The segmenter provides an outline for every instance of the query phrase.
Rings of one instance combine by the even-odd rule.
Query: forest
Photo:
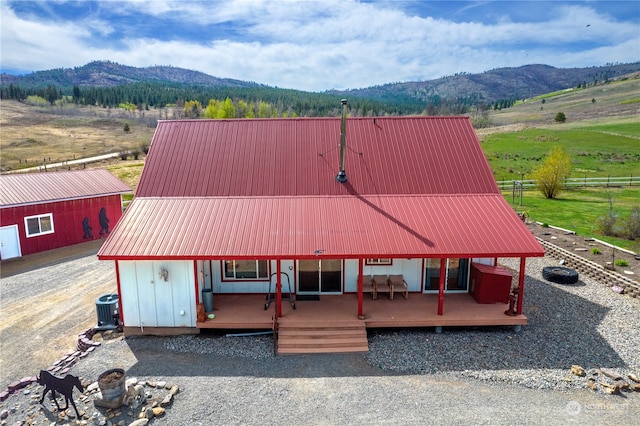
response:
[[[108,108],[119,108],[145,110],[172,107],[184,108],[185,117],[228,118],[279,117],[319,117],[340,115],[340,94],[317,93],[255,85],[251,87],[211,86],[165,82],[145,82],[106,87],[68,86],[22,86],[18,84],[3,84],[0,88],[0,99],[26,102],[30,99],[43,99],[49,104],[70,103]],[[357,116],[448,115],[457,115],[479,110],[496,109],[511,106],[515,100],[502,100],[489,104],[483,104],[474,96],[449,99],[433,96],[425,101],[399,94],[391,98],[380,100],[355,95],[349,96],[350,115]]]

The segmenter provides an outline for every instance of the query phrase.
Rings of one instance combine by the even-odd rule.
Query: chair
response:
[[[405,299],[408,299],[408,285],[404,279],[402,275],[390,275],[389,277],[390,293],[390,297],[392,300],[395,292],[402,293]]]
[[[373,283],[373,282],[369,276],[365,276],[364,278],[363,276],[363,293],[370,293],[372,294],[372,298],[373,300],[377,299],[377,294],[376,287]],[[358,275],[358,282],[360,278]]]
[[[376,298],[378,293],[387,293],[392,294],[390,285],[388,281],[388,277],[385,275],[374,275],[371,279],[372,285],[375,285]]]

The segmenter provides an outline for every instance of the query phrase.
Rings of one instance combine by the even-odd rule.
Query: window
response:
[[[25,217],[25,221],[26,237],[32,237],[40,235],[50,234],[54,232],[52,214],[48,213],[43,215]]]
[[[267,279],[269,277],[268,260],[226,260],[228,261],[223,261],[224,279],[231,280]]]
[[[388,258],[378,258],[374,259],[366,259],[365,264],[368,265],[391,265],[392,263],[392,259]]]

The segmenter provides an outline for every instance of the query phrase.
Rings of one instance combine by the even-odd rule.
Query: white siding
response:
[[[119,261],[120,284],[123,314],[125,326],[154,327],[195,327],[195,293],[193,269],[193,262],[189,261]],[[162,268],[168,272],[166,282],[161,275]]]

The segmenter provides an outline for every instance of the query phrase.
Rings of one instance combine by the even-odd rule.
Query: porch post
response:
[[[363,318],[363,259],[359,257],[358,262],[358,280],[357,284],[358,300],[358,318]]]
[[[445,284],[446,268],[445,269],[446,263],[446,259],[441,257],[440,262],[441,262],[440,269],[439,285],[438,306],[438,315],[443,315],[444,291]]]
[[[525,270],[526,260],[525,256],[520,258],[519,279],[519,290],[517,308],[517,315],[522,315],[522,311],[524,291],[524,284]]]
[[[281,260],[277,258],[276,263],[276,272],[277,276],[276,285],[276,317],[278,318],[282,317],[282,302],[281,279]]]

